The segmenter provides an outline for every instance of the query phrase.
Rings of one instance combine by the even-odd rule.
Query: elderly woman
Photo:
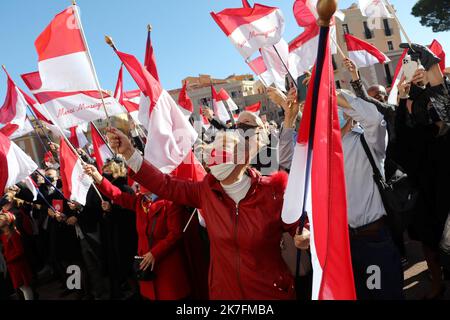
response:
[[[282,257],[280,247],[280,240],[284,231],[289,231],[294,236],[298,225],[285,225],[281,219],[281,212],[287,180],[287,173],[278,173],[269,177],[263,177],[255,170],[249,167],[249,159],[258,152],[258,130],[254,130],[252,135],[242,136],[234,132],[225,132],[215,140],[208,160],[210,172],[202,182],[188,182],[179,180],[161,172],[145,160],[132,146],[126,136],[117,129],[111,128],[109,134],[111,146],[123,154],[134,174],[133,179],[160,197],[185,205],[201,209],[205,220],[210,241],[210,250],[211,258],[209,272],[209,284],[210,298],[214,300],[275,300],[295,298],[294,279]]]

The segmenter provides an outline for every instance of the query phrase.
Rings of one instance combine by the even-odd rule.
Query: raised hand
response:
[[[109,142],[112,149],[117,151],[117,153],[122,154],[127,161],[131,158],[135,151],[135,149],[132,144],[128,137],[119,130],[115,128],[108,128],[106,129]]]

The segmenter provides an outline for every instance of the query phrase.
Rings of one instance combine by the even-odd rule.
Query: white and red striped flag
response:
[[[371,44],[359,39],[356,37],[349,34],[345,34],[345,38],[348,50],[349,57],[359,68],[368,67],[374,65],[378,63],[382,64],[389,63],[391,60],[381,51]]]
[[[221,89],[218,94],[213,86],[211,86],[212,93],[212,97],[213,109],[214,113],[220,121],[225,122],[231,120],[228,110],[231,112],[231,108],[233,105],[234,110],[237,110],[237,107],[224,89]],[[227,103],[231,103],[231,105],[229,104]],[[228,104],[228,108],[227,106],[226,104]]]
[[[112,159],[114,155],[109,147],[105,142],[100,132],[99,133],[97,129],[91,122],[91,129],[92,141],[94,152],[94,154],[99,172],[102,173],[102,169],[107,160]]]
[[[262,47],[268,47],[277,44],[281,39],[285,26],[284,18],[282,13],[278,8],[255,4],[254,7],[234,8],[226,9],[218,13],[211,12],[211,16],[243,57],[247,59],[250,57]]]
[[[179,94],[178,101],[178,105],[180,106],[183,113],[188,119],[192,114],[194,110],[194,107],[192,102],[190,98],[187,93],[187,88],[188,82],[184,80],[183,86]]]
[[[51,120],[54,124],[62,128],[70,128],[97,120],[102,119],[106,119],[106,115],[103,106],[99,90],[65,92],[59,91],[48,91],[44,90],[39,71],[26,74],[22,74],[22,78],[25,83],[39,103],[34,105],[37,110],[47,118]],[[107,92],[103,90],[103,96],[106,107],[110,116],[118,115],[124,113],[123,107]]]
[[[310,224],[311,238],[311,250],[313,269],[313,300],[352,300],[356,298],[351,260],[347,216],[347,206],[342,143],[338,117],[333,67],[330,46],[330,38],[329,31],[324,26],[319,41],[319,59],[313,72],[306,101],[305,108],[296,145],[282,213],[282,218],[285,223],[292,224],[307,215]]]
[[[4,126],[0,130],[5,135],[13,139],[27,134],[34,130],[27,117],[27,102],[22,92],[11,78],[5,68],[3,68],[7,76],[7,89],[5,101],[0,109],[0,124]]]
[[[141,99],[140,110],[140,120],[148,131],[148,137],[144,157],[148,161],[164,173],[172,173],[183,164],[183,173],[178,170],[177,174],[184,177],[185,175],[193,177],[199,174],[204,175],[204,171],[199,164],[192,152],[192,148],[198,136],[196,132],[167,91],[163,89],[159,83],[139,62],[134,56],[122,52],[116,51],[117,54],[142,92],[144,97]],[[203,172],[196,172],[201,169]]]
[[[119,71],[118,79],[116,85],[114,97],[126,110],[130,115],[136,124],[140,124],[139,119],[139,107],[141,95],[141,90],[136,90],[124,92],[123,87],[123,64]]]
[[[259,116],[261,109],[262,103],[260,102],[257,103],[249,106],[248,105],[245,109],[245,111],[254,113],[258,116]]]
[[[83,148],[89,143],[81,127],[77,126],[78,127],[73,127],[69,129],[70,133],[69,140],[72,145],[76,148]]]
[[[68,92],[98,90],[96,79],[95,72],[91,63],[87,46],[85,42],[78,13],[78,8],[74,5],[65,10],[57,15],[35,41],[35,45],[39,58],[39,71],[42,81],[42,89],[46,91],[57,91]]]
[[[278,89],[282,91],[286,91],[286,76],[288,73],[287,66],[289,69],[289,46],[287,42],[282,38],[278,43],[273,46],[261,48],[260,52],[268,71],[272,74],[273,82]]]
[[[64,194],[65,198],[78,203],[84,206],[86,203],[86,196],[93,182],[91,178],[85,174],[82,166],[82,162],[69,146],[64,139],[61,139],[60,146],[60,172]]]
[[[262,56],[260,56],[251,61],[246,62],[250,68],[259,78],[265,87],[267,87],[271,86],[274,82],[275,81],[271,72],[270,72],[265,64],[264,60]]]
[[[291,42],[289,46],[289,64],[291,67],[291,72],[294,78],[296,79],[307,71],[309,71],[315,63],[317,55],[318,42],[319,38],[319,27],[316,23],[306,28],[304,32]]]
[[[38,165],[13,142],[9,140],[9,138],[0,132],[0,193],[4,192],[5,188],[11,187],[25,179],[38,169]]]
[[[205,115],[204,117],[203,110],[203,106],[200,106],[199,109],[200,116],[202,119],[202,125],[205,130],[208,130],[211,125],[207,117]]]

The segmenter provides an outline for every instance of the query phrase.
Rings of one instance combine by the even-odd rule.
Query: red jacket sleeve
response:
[[[155,259],[156,263],[162,259],[170,252],[176,247],[183,236],[183,217],[184,211],[182,207],[172,204],[167,207],[167,218],[166,220],[168,232],[167,236],[162,240],[157,243],[154,248],[151,249],[151,252]]]
[[[171,201],[181,205],[185,205],[191,207],[201,209],[201,182],[192,182],[171,177],[172,176],[163,173],[151,164],[144,160],[141,168],[139,172],[135,174],[132,173],[132,179],[140,184],[153,193],[163,199]]]
[[[122,191],[118,188],[114,186],[111,182],[104,178],[101,183],[98,187],[100,192],[102,193],[117,205],[122,207],[133,211],[136,209],[137,201],[137,196],[134,194],[130,194]]]
[[[10,240],[11,242],[8,252],[5,252],[5,259],[7,263],[11,263],[22,257],[24,255],[24,251],[22,242],[20,234],[16,231],[13,231],[13,233]]]

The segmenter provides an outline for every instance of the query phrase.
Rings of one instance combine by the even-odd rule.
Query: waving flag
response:
[[[182,89],[179,95],[178,101],[178,105],[182,107],[182,111],[188,119],[194,111],[194,107],[192,102],[187,93],[187,86],[188,84],[186,80],[183,85]]]
[[[439,64],[441,69],[443,73],[446,68],[446,54],[441,44],[435,39],[434,39],[430,45],[429,47],[432,52],[441,59],[441,62]]]
[[[359,68],[372,66],[378,63],[383,64],[387,63],[391,61],[384,53],[379,50],[374,46],[349,34],[345,34],[345,38],[348,50],[349,57]]]
[[[157,68],[156,60],[152,43],[151,36],[151,28],[149,25],[147,40],[145,58],[145,62],[144,64],[148,72],[153,76],[156,81],[160,82],[160,81]]]
[[[231,120],[229,112],[227,111],[229,107],[231,112],[231,109],[229,104],[227,109],[226,103],[230,102],[235,105],[234,103],[229,96],[227,92],[223,89],[217,93],[213,85],[212,87],[211,85],[212,95],[213,111],[220,121],[225,122]]]
[[[96,90],[68,92],[56,91],[48,91],[44,90],[39,71],[22,75],[22,78],[39,103],[35,105],[39,112],[49,118],[62,128],[71,128],[89,122],[101,119],[106,119],[106,115],[104,111],[100,93]],[[107,92],[103,90],[103,95],[106,107],[110,116],[118,115],[124,113],[122,106]]]
[[[0,134],[0,193],[4,192],[5,188],[11,187],[25,179],[38,169],[37,164],[14,143],[1,133]]]
[[[297,78],[305,73],[305,72],[310,70],[315,63],[317,55],[318,42],[319,38],[319,26],[316,24],[314,24],[309,27],[301,34],[289,44],[289,66],[291,66],[291,72],[294,78]]]
[[[311,237],[311,249],[313,269],[313,300],[355,300],[355,292],[350,250],[347,217],[347,209],[342,144],[337,109],[334,75],[330,46],[330,27],[321,27],[317,60],[316,66],[312,75],[291,169],[282,214],[282,218],[285,223],[290,224],[300,220],[304,223],[305,215],[309,218]]]
[[[275,86],[282,91],[285,91],[286,87],[286,75],[288,74],[288,70],[285,69],[289,64],[289,46],[285,40],[281,38],[280,42],[271,47],[265,47],[260,50],[261,55],[268,70],[271,74],[274,81]]]
[[[199,113],[202,120],[202,125],[205,130],[208,130],[210,126],[211,126],[209,121],[207,117],[203,115],[203,106],[200,106],[199,109]]]
[[[264,60],[262,56],[259,56],[259,57],[251,61],[247,62],[248,65],[251,69],[258,77],[266,88],[272,85],[275,81],[271,72],[270,72],[265,64]]]
[[[168,93],[161,86],[155,79],[139,62],[134,56],[117,51],[116,52],[144,95],[141,99],[139,118],[148,131],[148,137],[144,157],[156,167],[165,173],[170,173],[177,169],[184,161],[189,162],[192,151],[192,147],[197,138],[197,134],[194,129],[183,114],[179,107]]]
[[[123,64],[120,69],[114,95],[114,97],[126,110],[130,115],[136,124],[140,124],[139,119],[139,107],[141,95],[141,90],[136,90],[124,92],[123,87]]]
[[[0,109],[0,124],[5,125],[0,130],[5,135],[12,138],[27,134],[33,130],[32,126],[27,119],[27,103],[20,89],[16,85],[4,67],[4,70],[7,76],[7,88],[6,97],[2,107]]]
[[[86,196],[93,182],[89,176],[85,174],[81,162],[78,157],[66,143],[65,139],[61,139],[60,146],[60,171],[63,188],[63,191],[65,198],[78,203],[84,206],[86,203]]]
[[[211,12],[211,15],[218,25],[243,57],[247,59],[261,48],[271,46],[277,44],[281,39],[285,27],[284,18],[281,12],[278,8],[270,7],[258,4],[255,4],[253,8],[249,7],[226,9],[218,13]]]
[[[259,116],[261,109],[262,103],[260,102],[257,103],[249,106],[248,105],[245,109],[245,111],[254,113]]]
[[[42,89],[48,91],[58,91],[67,92],[97,90],[96,80],[93,68],[90,61],[88,50],[83,37],[81,24],[79,20],[77,6],[72,6],[57,15],[40,35],[35,42],[35,46],[39,57],[39,71],[42,81]]]
[[[359,0],[359,5],[362,15],[367,17],[374,18],[393,18],[386,5],[383,0]]]
[[[77,126],[78,127],[74,127],[70,128],[70,135],[69,140],[72,145],[76,148],[83,148],[89,143],[81,127]]]
[[[101,173],[104,165],[108,159],[112,159],[114,155],[106,143],[101,134],[93,124],[91,122],[91,128],[92,142],[94,150],[94,154],[99,172]]]
[[[242,4],[244,8],[251,8],[251,6],[248,1],[249,0],[242,0]]]

